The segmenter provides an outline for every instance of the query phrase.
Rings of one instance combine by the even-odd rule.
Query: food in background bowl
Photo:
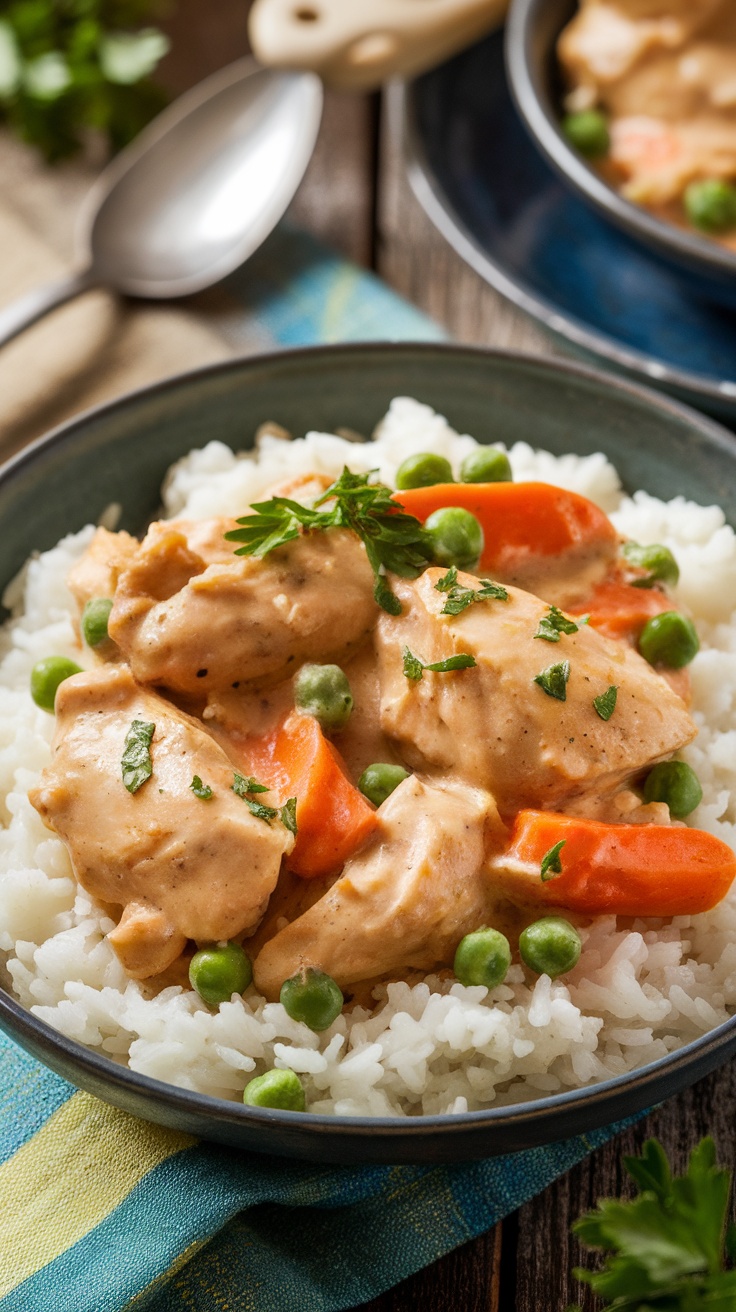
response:
[[[645,206],[659,217],[682,226],[690,225],[736,251],[736,10],[731,0],[581,0],[580,10],[563,32],[558,43],[558,55],[568,88],[563,128],[574,146],[597,164],[604,177],[628,199]]]
[[[614,472],[602,457],[554,459],[518,444],[509,454],[515,483],[501,453],[486,452],[421,405],[395,401],[372,446],[316,434],[291,444],[266,436],[255,461],[214,443],[177,464],[164,490],[168,519],[153,524],[143,542],[106,530],[85,530],[29,565],[23,606],[6,629],[2,700],[6,810],[0,939],[17,994],[46,1022],[142,1072],[208,1093],[267,1105],[364,1115],[454,1112],[525,1100],[637,1068],[727,1018],[735,1004],[733,873],[733,595],[736,543],[716,510],[621,496]],[[73,631],[80,610],[84,646]]]

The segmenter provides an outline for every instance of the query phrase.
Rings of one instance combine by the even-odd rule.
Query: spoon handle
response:
[[[0,348],[49,312],[94,286],[97,282],[90,268],[70,275],[34,290],[0,310]]]

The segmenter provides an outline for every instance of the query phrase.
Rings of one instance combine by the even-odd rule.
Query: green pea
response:
[[[291,1111],[304,1112],[306,1107],[305,1093],[298,1075],[290,1069],[271,1069],[262,1075],[254,1078],[246,1085],[243,1095],[244,1105]]]
[[[108,639],[108,622],[113,603],[110,598],[93,598],[87,602],[82,613],[81,624],[82,635],[87,645],[93,648],[99,645]]]
[[[672,552],[665,545],[655,544],[643,546],[634,542],[626,542],[622,549],[622,553],[627,561],[632,565],[647,571],[647,577],[634,580],[635,586],[649,587],[655,582],[661,582],[673,586],[678,583],[680,571]]]
[[[217,1007],[221,1002],[229,1001],[233,994],[242,994],[250,985],[252,978],[252,965],[248,956],[240,945],[232,942],[201,949],[192,957],[189,970],[189,979],[193,988],[208,1006]]]
[[[396,476],[396,488],[402,490],[430,486],[442,483],[452,483],[454,480],[451,466],[448,460],[439,455],[428,453],[419,453],[404,460],[398,468]]]
[[[459,944],[454,957],[454,973],[459,982],[464,985],[482,985],[491,989],[502,983],[505,978],[511,963],[511,952],[509,942],[503,934],[492,928],[484,927],[465,936]]]
[[[459,507],[446,507],[434,511],[427,519],[424,526],[427,533],[436,563],[443,566],[455,566],[462,569],[473,570],[477,567],[484,547],[484,537],[483,530],[477,518],[468,511]]]
[[[285,981],[280,990],[280,1000],[288,1015],[294,1020],[304,1023],[313,1031],[320,1032],[328,1028],[341,1012],[344,1001],[342,992],[332,977],[318,969],[310,967]]]
[[[408,777],[408,772],[400,765],[388,763],[375,763],[365,768],[358,781],[358,788],[366,797],[378,807],[385,801],[402,781]]]
[[[644,787],[644,797],[646,802],[666,802],[673,817],[680,818],[688,815],[702,802],[703,792],[698,777],[687,763],[679,761],[667,761],[654,766],[647,777]]]
[[[333,664],[304,664],[296,677],[294,687],[295,703],[299,709],[315,717],[325,732],[335,732],[346,726],[353,708],[354,701],[348,679],[340,667]]]
[[[519,947],[521,958],[525,965],[537,974],[546,974],[553,979],[571,970],[578,962],[581,951],[581,940],[577,930],[566,919],[559,917],[544,917],[530,925],[520,934]]]
[[[81,672],[81,667],[66,657],[51,656],[38,661],[31,670],[30,687],[31,695],[37,707],[53,713],[56,693],[60,684],[68,678]]]
[[[572,145],[584,156],[592,158],[605,155],[610,147],[610,136],[606,117],[600,110],[590,109],[566,115],[562,121],[562,130]]]
[[[667,611],[654,616],[647,621],[640,634],[638,642],[639,650],[643,657],[652,665],[662,664],[674,669],[682,668],[691,662],[699,650],[699,641],[693,622],[681,613],[674,611]]]
[[[463,460],[460,469],[461,480],[465,483],[483,483],[512,481],[513,477],[510,463],[506,454],[497,447],[485,446],[474,451]]]
[[[684,207],[690,222],[696,227],[707,232],[724,232],[736,226],[736,186],[724,180],[718,179],[708,179],[693,182],[688,186],[684,194]]]

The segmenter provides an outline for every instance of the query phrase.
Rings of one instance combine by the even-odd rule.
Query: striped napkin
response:
[[[623,1127],[618,1125],[543,1148],[482,1162],[442,1167],[325,1168],[235,1152],[144,1123],[69,1086],[0,1034],[0,1312],[232,1312],[334,1312],[364,1302],[494,1224]],[[442,331],[372,277],[295,232],[283,227],[219,295],[217,325],[233,349],[377,338],[438,339]]]

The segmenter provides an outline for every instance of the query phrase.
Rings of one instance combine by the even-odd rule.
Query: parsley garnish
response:
[[[346,466],[340,476],[309,508],[287,498],[277,497],[268,502],[254,503],[250,509],[257,513],[238,519],[239,528],[225,534],[226,539],[242,543],[235,554],[261,557],[298,537],[301,530],[326,530],[332,528],[349,528],[363,541],[375,578],[374,596],[378,605],[390,614],[401,614],[401,605],[391,589],[382,571],[391,571],[402,577],[416,578],[432,559],[432,550],[421,524],[416,518],[405,513],[393,498],[391,490],[383,485],[369,482],[375,470],[365,474],[354,474]],[[335,503],[325,510],[318,509],[327,502]]]
[[[610,719],[615,709],[617,700],[617,686],[611,685],[606,692],[593,699],[593,705],[598,715],[602,720],[607,721]]]
[[[280,809],[280,818],[285,827],[296,837],[298,830],[296,815],[297,797],[291,797],[287,801]]]
[[[560,858],[560,854],[567,841],[563,839],[554,845],[542,858],[540,869],[540,874],[542,882],[547,882],[555,875],[562,873],[562,864]]]
[[[566,687],[570,674],[570,665],[569,660],[549,666],[535,677],[534,681],[550,696],[561,701],[566,701]]]
[[[461,653],[438,662],[426,664],[409,650],[406,646],[403,650],[403,674],[412,681],[417,682],[422,679],[424,671],[443,673],[471,668],[476,666],[475,658],[467,653]]]
[[[132,795],[152,776],[152,762],[150,748],[156,724],[135,720],[131,724],[125,739],[124,750],[121,761],[123,784]]]
[[[269,823],[279,814],[278,809],[255,801],[248,795],[254,793],[263,793],[270,790],[250,777],[244,777],[235,771],[232,789],[246,804],[254,816]]]
[[[209,800],[213,795],[212,788],[208,785],[203,783],[202,779],[198,775],[194,775],[190,787],[194,794],[199,798],[203,800]]]
[[[540,619],[538,629],[533,638],[558,643],[562,634],[571,634],[578,631],[579,625],[564,615],[562,610],[551,604],[548,608],[548,614]]]
[[[572,1227],[584,1246],[605,1252],[604,1269],[596,1271],[574,1270],[575,1277],[589,1285],[612,1312],[656,1312],[688,1312],[708,1308],[724,1310],[736,1307],[736,1270],[726,1270],[726,1257],[733,1259],[736,1248],[736,1231],[727,1225],[731,1172],[717,1166],[713,1140],[705,1137],[690,1154],[686,1175],[673,1178],[665,1152],[656,1139],[646,1141],[641,1157],[624,1157],[624,1165],[640,1189],[632,1200],[601,1199],[596,1210],[582,1216]]]
[[[480,580],[481,588],[476,590],[457,584],[457,568],[453,565],[444,576],[434,585],[435,590],[449,594],[441,613],[453,616],[459,614],[475,602],[492,599],[503,600],[508,600],[508,591],[500,585],[490,580]]]

